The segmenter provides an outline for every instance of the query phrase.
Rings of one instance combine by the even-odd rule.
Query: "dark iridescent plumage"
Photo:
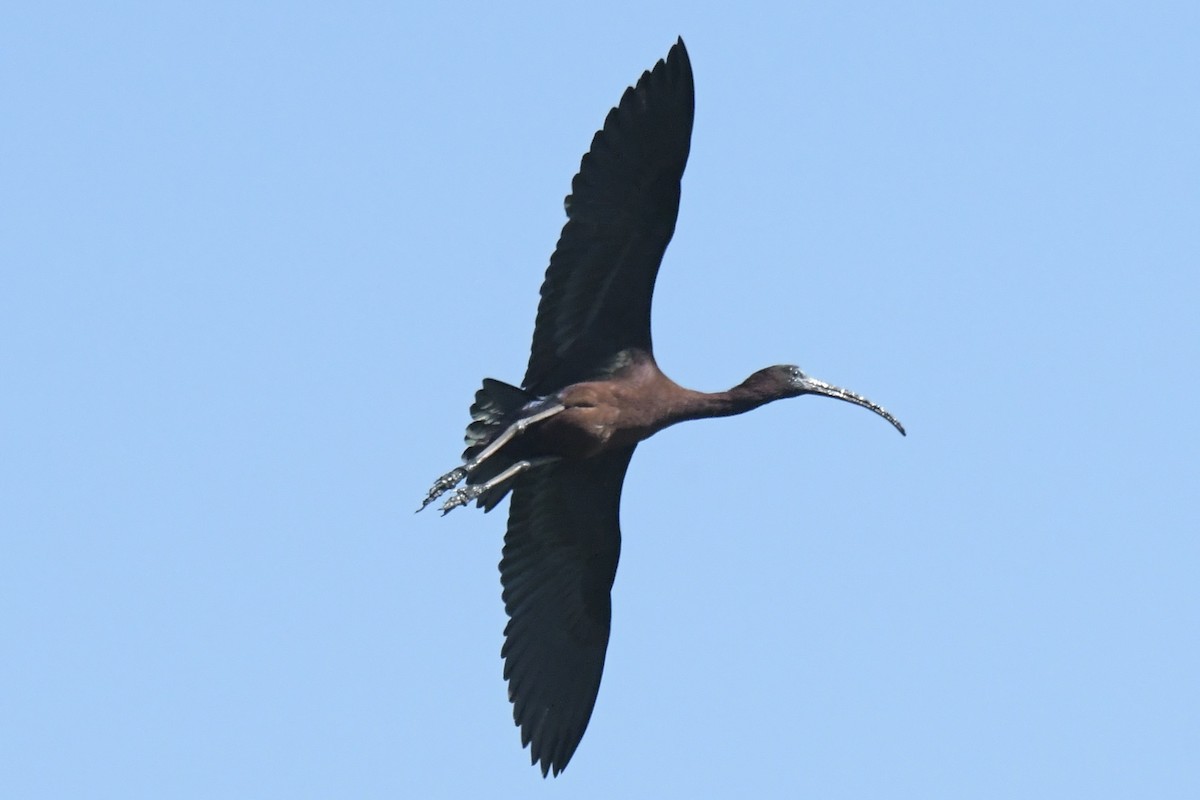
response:
[[[441,477],[429,492],[422,508],[466,480],[443,506],[444,512],[474,500],[488,511],[511,491],[511,504],[500,569],[508,622],[502,654],[515,719],[534,762],[557,776],[573,755],[586,729],[598,693],[610,629],[610,594],[620,551],[619,505],[623,479],[636,444],[664,427],[684,420],[743,413],[773,400],[812,393],[833,397],[867,407],[905,432],[891,415],[865,398],[805,376],[797,367],[781,366],[761,370],[727,392],[701,393],[678,386],[661,372],[653,359],[650,325],[652,295],[660,262],[674,231],[693,122],[693,74],[681,40],[624,95],[592,142],[565,202],[568,216],[543,282],[529,365],[521,388],[486,379],[472,406],[463,465]]]

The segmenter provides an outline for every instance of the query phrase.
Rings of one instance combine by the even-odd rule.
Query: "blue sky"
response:
[[[696,797],[945,798],[1200,797],[1200,640],[1196,372],[1200,359],[1200,16],[1194,3],[784,4],[612,4],[471,4],[45,5],[0,14],[0,641],[0,795],[7,797]],[[545,783],[520,748],[501,676],[498,571],[504,513],[411,514],[432,479],[457,462],[467,405],[481,377],[521,378],[541,277],[563,220],[561,201],[592,134],[626,88],[681,35],[686,39],[697,76],[696,125],[678,229],[658,282],[654,320],[657,360],[676,381],[703,390],[726,388],[761,366],[785,362],[880,401],[909,427],[907,440],[861,409],[811,398],[775,404],[743,417],[677,426],[640,447],[628,475],[607,672],[588,734],[563,777]]]

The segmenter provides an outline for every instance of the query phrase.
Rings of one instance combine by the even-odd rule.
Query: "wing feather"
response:
[[[515,721],[521,728],[522,745],[530,745],[532,762],[557,775],[568,763],[585,731],[598,693],[608,643],[611,614],[610,594],[620,551],[619,506],[621,489],[633,446],[582,461],[557,461],[520,477],[513,488],[507,532],[500,567],[505,607],[509,617],[502,652]]]
[[[650,313],[653,289],[661,260],[674,231],[679,207],[681,178],[688,158],[694,111],[694,75],[681,38],[663,59],[626,90],[618,106],[611,110],[584,157],[565,203],[568,217],[543,282],[529,364],[522,386],[540,396],[608,371],[621,350],[638,348],[651,353]]]

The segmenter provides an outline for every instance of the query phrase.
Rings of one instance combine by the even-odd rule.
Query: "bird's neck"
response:
[[[777,393],[770,391],[765,387],[749,382],[745,382],[726,391],[710,393],[687,391],[684,402],[676,408],[677,421],[738,415],[750,411],[779,398]]]

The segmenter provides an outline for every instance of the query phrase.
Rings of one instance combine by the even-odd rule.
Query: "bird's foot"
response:
[[[441,510],[443,516],[458,507],[466,505],[481,496],[488,488],[488,484],[473,484],[462,487],[456,490],[454,494],[442,505]]]
[[[449,472],[437,479],[429,491],[421,506],[417,511],[418,513],[429,505],[447,491],[453,488],[466,477],[468,473],[465,468],[460,467]]]

